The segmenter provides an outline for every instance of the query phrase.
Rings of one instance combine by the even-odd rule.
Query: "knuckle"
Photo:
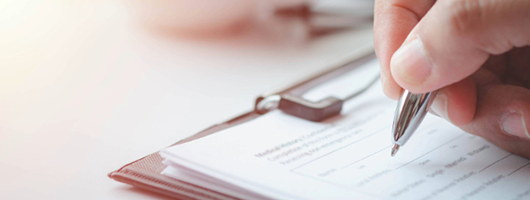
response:
[[[518,99],[517,97],[511,99],[510,102],[507,107],[508,107],[509,110],[518,110],[523,112],[528,113],[530,112],[530,103],[528,98],[523,98],[519,97]]]
[[[481,23],[483,12],[481,0],[449,0],[444,3],[445,10],[450,12],[447,19],[451,28],[455,35],[460,36],[469,36],[479,29],[479,26],[483,23]]]
[[[526,114],[526,113],[530,113],[530,91],[524,87],[520,87],[511,85],[496,85],[498,86],[493,86],[487,91],[488,93],[486,98],[491,99],[497,99],[500,107],[498,108],[504,112],[509,111],[521,111]]]

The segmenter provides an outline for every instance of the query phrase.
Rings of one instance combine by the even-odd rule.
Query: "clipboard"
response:
[[[302,94],[314,87],[331,80],[367,62],[376,58],[372,45],[367,48],[361,47],[346,59],[335,64],[318,73],[285,86],[264,93],[256,99],[254,110],[222,123],[212,126],[189,137],[177,142],[171,146],[182,144],[252,120],[274,109],[279,109],[286,113],[312,121],[320,121],[340,113],[344,102],[365,91],[362,89],[355,92],[344,99],[341,99],[331,96],[317,102],[308,101],[302,98]],[[166,167],[162,162],[162,157],[156,152],[125,165],[119,169],[108,174],[111,179],[137,187],[178,199],[239,199],[216,191],[162,175],[161,173]],[[375,77],[367,86],[367,87],[377,81],[379,77]]]

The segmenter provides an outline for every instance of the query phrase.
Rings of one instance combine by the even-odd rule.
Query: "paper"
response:
[[[199,185],[232,194],[237,197],[248,199],[270,198],[275,199],[417,199],[421,200],[436,199],[530,199],[530,160],[512,154],[501,149],[481,138],[466,133],[446,122],[429,114],[416,133],[395,157],[390,157],[391,138],[390,133],[395,105],[394,101],[387,100],[381,92],[380,85],[376,85],[365,94],[345,104],[342,115],[320,123],[316,123],[290,116],[279,111],[274,111],[249,122],[182,145],[171,147],[161,152],[166,164],[171,166],[163,173],[178,178],[184,176]]]

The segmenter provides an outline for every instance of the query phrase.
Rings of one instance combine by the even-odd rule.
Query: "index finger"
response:
[[[381,78],[384,92],[389,98],[398,99],[401,92],[401,88],[392,77],[390,69],[390,61],[393,54],[402,44],[408,35],[424,15],[425,15],[435,2],[435,0],[424,0],[420,1],[414,0],[375,0],[374,23],[374,40],[375,50],[381,66]]]

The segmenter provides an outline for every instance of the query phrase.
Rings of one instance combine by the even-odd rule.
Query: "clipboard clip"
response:
[[[335,115],[340,114],[344,102],[357,96],[363,93],[379,79],[379,75],[370,80],[364,87],[343,99],[338,98],[333,96],[329,96],[319,101],[315,102],[307,100],[302,97],[303,94],[315,87],[333,79],[377,57],[372,51],[368,55],[364,55],[353,61],[333,67],[322,72],[278,89],[262,94],[256,99],[255,108],[255,113],[264,114],[275,109],[279,109],[288,114],[311,121],[319,122]]]

